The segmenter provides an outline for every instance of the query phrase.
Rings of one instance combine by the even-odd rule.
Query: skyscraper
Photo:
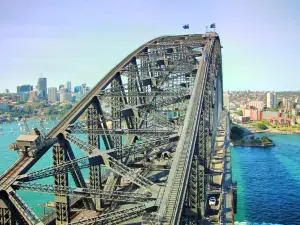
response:
[[[48,101],[51,102],[57,102],[57,88],[55,87],[51,87],[49,88],[48,89]]]
[[[69,81],[67,81],[66,84],[67,92],[72,92],[71,82]]]
[[[277,108],[277,96],[275,92],[270,92],[268,93],[267,94],[267,107],[270,108]]]
[[[40,77],[42,78],[38,78],[37,88],[39,92],[39,96],[42,100],[43,99],[47,96],[47,78],[46,78]]]
[[[74,88],[74,92],[77,93],[81,93],[81,91],[82,87],[80,86],[75,86]]]

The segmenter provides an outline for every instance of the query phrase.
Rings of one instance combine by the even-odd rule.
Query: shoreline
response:
[[[290,134],[300,134],[300,131],[284,131],[274,130],[268,131],[270,130],[267,130],[263,131],[254,131],[246,135],[257,134],[262,133],[277,134],[289,135]]]
[[[274,142],[273,144],[264,145],[258,144],[248,144],[250,143],[246,144],[239,144],[232,142],[230,143],[232,147],[238,146],[243,147],[249,147],[264,148],[268,148],[273,147],[275,146]]]

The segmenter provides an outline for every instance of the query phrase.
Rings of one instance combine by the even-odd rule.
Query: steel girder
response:
[[[123,202],[141,202],[152,201],[156,199],[156,197],[154,197],[149,193],[141,193],[121,191],[107,191],[90,188],[78,188],[66,186],[51,185],[34,183],[28,182],[30,183],[15,182],[13,186],[17,188],[15,189],[34,192],[59,195],[62,196],[73,196],[87,198],[103,199],[108,200],[113,200]]]
[[[209,160],[209,153],[214,150],[209,147],[213,144],[217,121],[220,113],[222,86],[221,62],[220,55],[213,56],[214,51],[220,52],[218,37],[205,35],[164,37],[151,41],[131,54],[115,68],[87,94],[85,98],[75,106],[55,128],[48,133],[46,137],[57,138],[65,138],[90,155],[76,160],[71,149],[54,146],[55,155],[60,157],[60,163],[52,167],[27,174],[19,173],[16,179],[20,181],[28,181],[50,176],[58,177],[62,184],[51,186],[57,196],[61,197],[55,202],[62,203],[69,195],[75,196],[73,189],[68,186],[65,178],[70,171],[76,185],[82,187],[80,198],[112,200],[115,196],[116,200],[112,202],[113,207],[108,206],[112,212],[77,222],[77,224],[104,224],[125,222],[132,218],[140,217],[146,211],[156,212],[156,206],[162,218],[172,224],[179,223],[182,213],[183,205],[197,213],[197,220],[204,215],[201,205],[205,203],[205,178],[205,165]],[[143,200],[141,196],[135,196],[130,200],[129,193],[137,193],[144,189],[150,191],[157,199],[150,204],[136,206],[130,209],[124,209],[117,201],[127,201],[137,202]],[[85,111],[87,112],[87,128],[74,129],[68,128],[70,124],[74,124]],[[164,170],[158,162],[165,164],[172,165],[170,171],[164,175],[167,179],[165,187],[154,184],[161,179],[159,173]],[[90,179],[93,187],[87,188],[80,170],[84,168],[95,168],[90,170]],[[169,121],[163,113],[176,111],[176,108],[186,112]],[[104,165],[119,176],[101,176],[101,165]],[[119,187],[121,177],[127,177],[131,183],[123,189]],[[101,182],[105,180],[113,183],[113,189],[107,189],[101,187]],[[57,217],[57,221],[65,219],[70,209],[69,204],[65,204],[65,215]],[[68,132],[88,136],[88,142],[83,141]],[[103,140],[106,152],[100,151],[99,140]],[[129,168],[139,162],[140,169]],[[177,146],[174,153],[174,146],[170,147],[169,142],[174,142]],[[112,129],[108,129],[108,122],[112,122]],[[40,186],[37,186],[35,190],[46,190]],[[143,142],[138,144],[136,136]],[[84,201],[88,207],[92,209],[91,205]],[[211,76],[216,70],[217,76]],[[154,127],[163,127],[155,131]],[[177,133],[176,137],[168,136]],[[127,114],[130,110],[136,112]],[[24,184],[29,189],[30,184]],[[124,86],[123,81],[129,82]],[[120,137],[125,136],[125,141]],[[184,204],[185,199],[188,205]]]
[[[32,225],[43,225],[43,223],[41,221],[35,214],[27,205],[15,191],[11,188],[6,192],[8,193],[8,197],[11,202],[14,206],[23,219],[25,220],[27,224]]]
[[[139,205],[121,210],[117,210],[113,212],[107,213],[104,214],[99,216],[93,217],[70,223],[69,225],[84,225],[95,224],[99,225],[114,224],[119,224],[125,221],[127,221],[131,219],[136,218],[143,215],[144,214],[147,207],[144,205]]]
[[[70,207],[69,196],[64,196],[57,192],[55,194],[55,199],[56,219],[56,223],[57,225],[61,225],[66,224],[70,222]],[[53,164],[54,166],[58,165],[67,161],[67,144],[65,140],[61,140],[61,141],[53,146]],[[67,173],[64,173],[60,174],[55,174],[54,177],[54,184],[57,186],[62,186],[67,187],[68,185],[68,175]]]
[[[91,133],[88,134],[88,144],[94,146],[99,149],[100,149],[100,139],[99,135],[93,132],[93,131],[98,129],[101,127],[101,123],[99,120],[99,103],[96,98],[95,100],[89,107],[87,111],[87,124],[88,129],[92,131]],[[91,188],[99,191],[99,192],[103,189],[101,177],[101,165],[93,165],[89,167],[89,179]],[[93,199],[95,206],[96,210],[101,210],[103,204],[101,200],[97,198]]]

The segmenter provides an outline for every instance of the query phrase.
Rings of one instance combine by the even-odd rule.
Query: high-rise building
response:
[[[86,90],[86,84],[84,84],[86,83],[82,84],[81,89],[81,93],[84,97],[85,96],[87,91]]]
[[[17,86],[17,94],[21,94],[28,93],[33,90],[33,86],[31,85],[20,85],[22,86]]]
[[[9,89],[5,89],[5,93],[8,94],[9,93]]]
[[[39,92],[39,96],[42,100],[43,99],[47,96],[47,78],[46,78],[40,77],[42,78],[38,78],[37,88]]]
[[[61,90],[65,89],[65,85],[61,84],[60,86],[59,84],[59,90]]]
[[[48,89],[48,101],[51,102],[57,102],[57,88],[55,87],[51,87],[49,88]]]
[[[81,93],[82,86],[75,86],[74,88],[74,92],[77,93]]]
[[[72,102],[72,97],[71,93],[61,93],[60,96],[60,101],[61,103],[66,102]]]
[[[267,94],[267,107],[270,108],[277,108],[277,96],[275,92],[270,92],[268,93]]]
[[[38,95],[38,94],[37,90],[34,90],[29,92],[28,102],[32,102],[36,100]]]
[[[71,81],[67,81],[66,84],[67,92],[72,92]]]
[[[230,108],[230,96],[229,92],[224,92],[223,95],[223,102],[224,108],[226,108],[229,112]]]

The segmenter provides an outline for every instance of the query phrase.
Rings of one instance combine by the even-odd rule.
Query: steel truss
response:
[[[217,126],[222,109],[222,69],[220,40],[216,33],[208,33],[204,35],[167,36],[154,39],[139,48],[127,57],[111,71],[46,135],[40,134],[42,150],[37,147],[37,156],[25,155],[0,177],[0,223],[5,225],[28,224],[120,224],[133,220],[148,223],[147,219],[159,224],[178,224],[187,221],[198,224],[205,217],[207,196],[207,177],[209,173],[210,156],[214,151]],[[18,190],[54,194],[55,212],[39,218],[26,204],[16,192]],[[53,165],[33,172],[26,173],[47,150],[50,145],[52,149]],[[90,218],[72,221],[78,214],[80,210],[72,210],[75,206],[93,214]],[[42,184],[30,182],[54,176],[54,184]],[[87,155],[76,159],[74,149],[82,150]],[[89,169],[88,183],[80,170]],[[69,187],[69,175],[71,175],[76,187]],[[84,123],[79,121],[85,116]]]

